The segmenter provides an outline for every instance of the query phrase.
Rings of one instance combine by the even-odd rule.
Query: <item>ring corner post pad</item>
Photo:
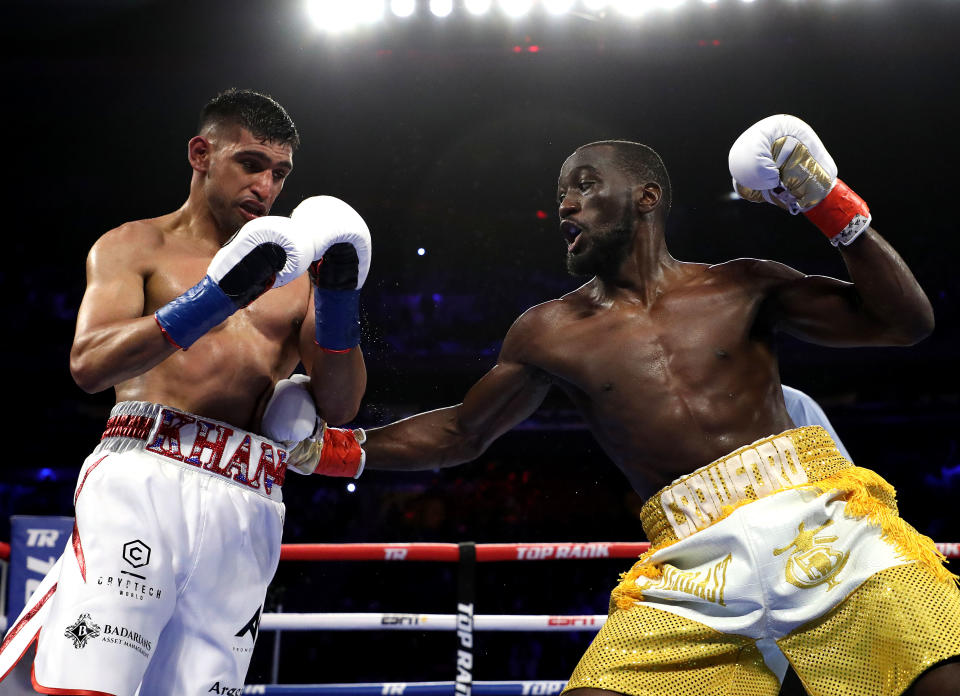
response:
[[[454,683],[456,696],[470,696],[473,684],[474,662],[473,656],[474,616],[475,595],[476,543],[471,541],[458,543],[458,578],[457,605],[455,679]]]

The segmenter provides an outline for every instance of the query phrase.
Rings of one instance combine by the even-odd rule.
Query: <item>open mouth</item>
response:
[[[248,200],[240,204],[240,208],[245,217],[249,220],[262,216],[266,214],[266,209],[264,205],[256,201]]]
[[[568,253],[572,253],[575,248],[583,230],[577,225],[571,221],[565,220],[560,223],[560,231],[567,246]]]

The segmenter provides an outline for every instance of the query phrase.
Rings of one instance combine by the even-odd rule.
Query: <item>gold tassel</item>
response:
[[[610,595],[612,600],[620,610],[628,610],[634,606],[636,602],[643,601],[642,592],[635,582],[641,577],[656,580],[662,578],[662,564],[648,564],[649,557],[661,550],[676,543],[678,540],[672,540],[650,548],[649,550],[640,555],[638,559],[629,571],[620,574],[619,578],[620,582]]]
[[[844,470],[827,479],[811,485],[822,494],[837,489],[846,503],[845,516],[854,519],[864,519],[882,530],[881,538],[895,546],[903,559],[916,561],[939,580],[946,582],[960,582],[960,578],[945,567],[946,558],[936,547],[935,542],[929,537],[918,532],[897,514],[895,489],[879,475],[872,471],[861,467],[853,467]]]

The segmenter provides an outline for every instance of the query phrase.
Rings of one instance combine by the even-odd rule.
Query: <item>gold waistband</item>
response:
[[[650,542],[655,546],[684,538],[712,524],[728,514],[732,507],[761,498],[786,488],[820,481],[854,465],[842,456],[827,431],[819,426],[804,426],[759,440],[698,469],[666,486],[646,501],[640,515],[643,528]]]

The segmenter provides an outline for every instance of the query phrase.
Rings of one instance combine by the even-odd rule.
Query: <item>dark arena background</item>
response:
[[[784,338],[778,343],[782,380],[817,398],[857,463],[873,468],[897,486],[902,516],[938,541],[960,541],[960,369],[957,195],[960,2],[951,0],[740,0],[610,3],[575,1],[566,13],[552,15],[539,0],[526,15],[519,0],[474,15],[458,0],[447,17],[435,16],[425,2],[386,4],[382,17],[352,25],[341,13],[365,3],[112,0],[7,0],[2,23],[6,210],[2,281],[3,362],[9,391],[6,460],[0,474],[0,539],[8,540],[10,515],[70,515],[78,466],[97,442],[113,400],[112,391],[88,396],[73,383],[67,364],[89,247],[102,233],[126,221],[171,212],[186,198],[190,172],[185,152],[203,102],[229,86],[270,92],[289,110],[303,137],[293,173],[273,212],[286,215],[305,196],[328,193],[350,202],[367,220],[374,238],[373,264],[361,301],[369,385],[356,426],[370,426],[460,401],[467,388],[494,364],[502,336],[522,310],[579,286],[565,271],[555,200],[558,167],[579,144],[606,138],[640,140],[660,151],[673,178],[674,196],[668,244],[680,260],[714,262],[745,256],[776,259],[808,273],[846,277],[839,254],[806,221],[732,198],[726,152],[741,130],[770,113],[792,113],[812,124],[839,165],[840,174],[870,205],[875,224],[912,267],[936,309],[937,330],[913,348],[827,349]],[[349,489],[345,480],[288,476],[285,542],[565,542],[642,540],[638,499],[583,426],[569,401],[555,391],[540,411],[469,465],[406,475],[368,471]],[[286,631],[275,653],[275,633],[264,630],[258,640],[247,683],[271,683],[277,654],[279,683],[444,681],[456,678],[453,632]],[[455,612],[458,568],[453,563],[283,562],[264,612]],[[478,564],[475,607],[478,614],[603,614],[618,574],[632,563],[622,560]],[[594,634],[494,632],[475,635],[474,680],[566,679]],[[783,693],[802,693],[792,676]]]

